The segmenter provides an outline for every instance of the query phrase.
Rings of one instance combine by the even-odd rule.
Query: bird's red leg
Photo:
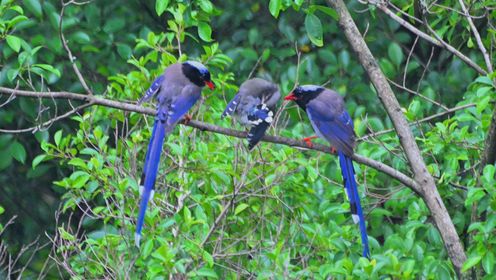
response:
[[[313,146],[313,143],[311,142],[314,138],[315,139],[319,137],[315,135],[314,136],[306,137],[301,140],[305,141],[306,145],[310,148],[314,147]]]
[[[337,152],[336,148],[332,146],[331,145],[330,150],[331,154],[336,154]]]
[[[185,114],[183,118],[182,123],[186,125],[187,124],[191,121],[192,117],[190,114]]]

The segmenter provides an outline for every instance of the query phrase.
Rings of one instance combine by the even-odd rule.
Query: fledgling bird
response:
[[[318,136],[329,142],[338,155],[346,194],[350,203],[350,209],[354,222],[359,224],[361,234],[363,249],[363,257],[370,257],[368,239],[365,221],[360,202],[352,159],[351,159],[356,142],[353,121],[345,109],[343,97],[333,91],[320,86],[312,85],[303,85],[296,88],[288,95],[283,99],[295,101],[307,114],[314,130]],[[309,144],[309,140],[314,137],[304,138]]]
[[[157,102],[157,113],[154,124],[152,134],[148,147],[145,159],[145,163],[141,178],[140,186],[141,200],[135,235],[135,244],[139,247],[146,209],[149,200],[153,198],[155,184],[162,147],[165,137],[173,130],[175,126],[195,103],[200,98],[202,89],[205,85],[214,90],[214,85],[211,80],[210,73],[204,65],[198,62],[192,61],[187,61],[183,63],[176,63],[171,65],[166,68],[163,74],[157,77],[145,94],[138,102],[138,104],[149,100],[155,95]]]
[[[240,124],[250,127],[250,130],[247,137],[249,150],[253,149],[263,136],[273,120],[275,106],[280,97],[280,93],[277,85],[273,83],[260,78],[254,78],[248,80],[241,84],[238,92],[235,96],[228,104],[221,116],[221,118],[234,114],[234,115]]]

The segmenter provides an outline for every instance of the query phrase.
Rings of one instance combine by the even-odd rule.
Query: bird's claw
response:
[[[186,125],[187,124],[191,121],[192,117],[190,114],[185,114],[187,115],[184,115],[182,122],[182,123]]]
[[[336,154],[337,152],[336,148],[331,146],[330,149],[331,154]]]
[[[303,138],[303,140],[309,148],[312,148],[313,147],[313,143],[311,141],[316,138],[318,137],[316,136],[309,136],[311,137],[307,137]]]

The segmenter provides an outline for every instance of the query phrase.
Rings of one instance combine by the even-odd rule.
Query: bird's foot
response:
[[[306,144],[309,148],[312,148],[313,147],[313,143],[311,141],[314,139],[318,138],[318,136],[309,136],[311,137],[306,137],[302,139]]]
[[[183,124],[186,125],[191,121],[192,117],[190,114],[185,114],[182,121]]]

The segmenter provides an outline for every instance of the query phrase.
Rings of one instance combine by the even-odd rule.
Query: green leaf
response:
[[[131,58],[132,54],[132,48],[126,44],[121,43],[117,43],[117,50],[119,54],[123,59],[127,59]]]
[[[21,22],[29,20],[26,16],[20,15],[15,17],[11,20],[10,21],[10,25],[13,26],[14,26]]]
[[[78,43],[83,44],[88,44],[92,41],[91,40],[90,36],[86,33],[82,31],[77,31],[71,35],[71,39]]]
[[[36,17],[41,18],[43,14],[42,11],[42,7],[39,0],[24,0],[23,2],[27,9],[35,15]]]
[[[471,37],[470,36],[467,42],[467,47],[469,48],[473,48],[474,46],[474,44]]]
[[[18,161],[24,164],[26,157],[26,151],[22,144],[21,144],[17,141],[15,141],[10,147],[10,152],[12,157],[16,159]]]
[[[144,243],[141,254],[142,254],[143,258],[147,258],[151,253],[153,249],[153,240],[151,239],[149,239],[145,242]]]
[[[483,256],[477,255],[476,256],[472,256],[463,264],[462,268],[462,272],[464,272],[476,265],[481,261],[482,257]]]
[[[200,0],[199,3],[201,9],[207,13],[211,14],[213,10],[213,6],[212,3],[208,0]]]
[[[82,187],[89,181],[90,177],[91,176],[87,173],[82,171],[75,171],[70,177],[73,181],[71,186],[69,187],[73,188],[78,189]]]
[[[489,276],[490,275],[491,275],[494,270],[495,262],[495,257],[493,252],[489,250],[486,253],[486,254],[482,260],[482,264],[483,268]]]
[[[203,267],[197,271],[196,272],[198,276],[203,276],[209,278],[213,278],[218,279],[218,277],[216,273],[213,269],[205,267]]]
[[[213,267],[214,263],[214,260],[211,254],[206,251],[203,251],[202,257],[206,262],[209,267]]]
[[[309,12],[306,16],[304,24],[305,24],[305,28],[307,33],[307,35],[312,43],[319,47],[323,47],[323,31],[322,24],[319,18],[313,14]]]
[[[33,159],[32,164],[32,166],[33,170],[37,166],[43,161],[44,161],[47,156],[46,154],[42,154],[37,156]]]
[[[494,87],[495,86],[492,81],[488,76],[482,76],[478,77],[475,81],[475,82],[487,85]]]
[[[21,46],[22,39],[16,36],[12,35],[7,35],[6,38],[7,43],[11,49],[18,53],[19,53]]]
[[[1,205],[0,207],[0,215],[4,213],[5,211],[5,210]]]
[[[483,170],[483,178],[486,184],[491,184],[495,179],[496,167],[493,165],[486,165]]]
[[[400,66],[404,58],[401,48],[398,44],[393,42],[394,43],[390,43],[388,49],[388,55],[390,59],[396,66]]]
[[[339,16],[335,10],[329,7],[321,5],[311,5],[309,8],[311,11],[318,10],[330,16],[335,20],[339,20]]]
[[[245,203],[242,203],[238,205],[235,209],[235,215],[237,215],[243,211],[247,208],[249,207],[249,205]]]
[[[155,9],[157,13],[159,16],[163,14],[167,8],[169,3],[169,0],[156,0],[156,4]]]
[[[269,5],[269,10],[272,15],[276,18],[278,18],[278,16],[282,7],[282,0],[270,0]]]
[[[62,130],[60,130],[56,132],[54,136],[54,140],[55,144],[57,147],[59,146],[62,135]]]
[[[470,206],[475,202],[477,202],[481,200],[485,195],[485,193],[483,189],[481,188],[469,188],[469,190],[467,194],[467,197],[465,201],[465,206]]]
[[[123,29],[125,27],[126,23],[124,19],[122,18],[112,18],[106,22],[103,28],[103,30],[107,33],[111,34]]]
[[[204,41],[208,42],[212,41],[211,36],[212,30],[209,24],[205,22],[199,22],[198,25],[198,33],[201,39]]]
[[[23,7],[21,7],[17,5],[10,7],[9,9],[13,10],[22,15],[24,14],[24,12],[22,8]]]
[[[9,69],[7,72],[7,77],[9,81],[13,81],[17,76],[19,73],[19,69]]]
[[[34,67],[38,67],[50,72],[54,74],[58,77],[60,78],[61,76],[61,72],[57,69],[50,65],[46,64],[33,64]]]
[[[60,234],[60,237],[65,240],[71,241],[75,241],[75,237],[64,229],[63,227],[59,227],[58,230]]]

